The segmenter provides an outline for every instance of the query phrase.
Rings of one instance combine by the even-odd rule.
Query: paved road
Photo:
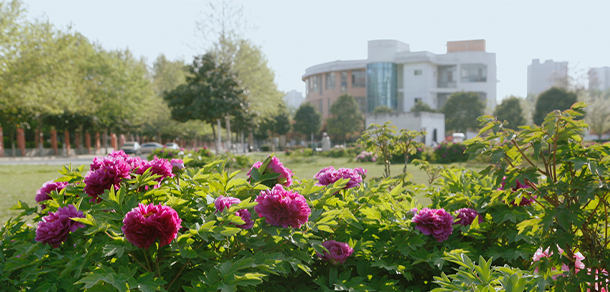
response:
[[[14,158],[6,157],[0,158],[0,165],[66,165],[72,163],[72,165],[80,166],[81,165],[87,165],[91,164],[93,158],[97,156],[93,155],[80,155],[82,156],[68,157],[29,157],[21,158],[23,157]],[[146,155],[141,155],[142,159],[146,159]],[[106,156],[104,155],[98,155],[101,156]]]

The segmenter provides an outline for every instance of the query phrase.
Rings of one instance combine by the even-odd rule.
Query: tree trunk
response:
[[[218,138],[216,136],[216,130],[213,124],[212,125],[213,135],[215,142],[214,140],[215,149],[217,156],[219,153],[219,147]]]
[[[106,128],[105,127],[103,136],[104,144],[103,142],[104,146],[104,150],[106,155],[108,155],[108,129]]]
[[[230,122],[230,118],[228,114],[227,116],[225,116],[226,127],[227,133],[227,143],[226,147],[228,152],[231,152],[231,139]]]

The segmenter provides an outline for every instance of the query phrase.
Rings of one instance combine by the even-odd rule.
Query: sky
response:
[[[525,97],[527,88],[527,67],[533,59],[567,61],[571,76],[576,77],[582,82],[588,68],[610,66],[610,1],[382,1],[349,1],[345,0],[307,1],[286,0],[282,1],[235,0],[232,4],[243,7],[244,19],[252,29],[245,32],[245,36],[261,47],[276,75],[276,82],[280,90],[287,92],[291,90],[305,92],[305,85],[301,78],[306,68],[318,64],[338,60],[366,59],[367,55],[367,41],[377,39],[395,39],[409,44],[412,51],[427,51],[439,54],[446,53],[446,41],[476,39],[485,39],[488,52],[496,53],[497,77],[497,100],[513,95]],[[160,53],[171,59],[183,59],[190,63],[194,55],[203,53],[207,44],[198,32],[196,23],[204,18],[207,10],[206,1],[98,0],[59,1],[51,0],[25,0],[30,19],[45,17],[52,23],[61,28],[69,26],[107,49],[129,49],[137,56],[144,56],[150,65]]]

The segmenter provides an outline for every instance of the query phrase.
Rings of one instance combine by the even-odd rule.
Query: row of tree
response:
[[[210,140],[213,129],[210,121],[226,117],[233,122],[233,132],[255,130],[268,119],[276,116],[283,103],[281,93],[274,82],[274,77],[260,48],[236,34],[226,31],[218,37],[203,55],[195,57],[192,65],[186,66],[183,60],[170,61],[162,54],[154,62],[152,68],[148,67],[145,59],[134,57],[129,50],[107,50],[70,28],[59,29],[46,20],[29,21],[26,17],[27,12],[21,0],[0,1],[0,32],[0,124],[5,136],[9,136],[14,143],[17,128],[36,129],[47,133],[51,129],[63,131],[131,133],[159,141],[163,139],[201,139]],[[193,98],[198,90],[209,90],[203,94],[210,99],[194,107],[187,107],[176,98]],[[228,95],[227,86],[236,90]],[[228,102],[219,102],[218,96]]]

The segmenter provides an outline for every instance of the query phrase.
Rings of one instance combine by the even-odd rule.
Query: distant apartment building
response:
[[[354,96],[361,110],[366,113],[372,112],[376,107],[386,106],[398,112],[408,112],[419,99],[433,108],[440,109],[452,93],[462,91],[477,92],[489,110],[496,107],[496,58],[495,53],[486,52],[485,40],[451,41],[447,43],[447,54],[435,54],[427,51],[411,52],[408,44],[393,40],[374,40],[368,42],[368,58],[361,60],[337,61],[320,64],[307,68],[302,80],[306,83],[306,101],[316,106],[325,119],[329,116],[332,103],[341,95],[346,93]]]
[[[588,73],[589,77],[589,89],[594,90],[598,90],[605,91],[610,89],[610,67],[605,67],[595,68],[591,68]]]
[[[546,60],[541,64],[539,59],[533,59],[531,65],[528,65],[527,84],[527,94],[530,95],[536,96],[552,87],[556,87],[567,88],[568,82],[568,62],[555,62],[552,60]]]
[[[295,90],[292,90],[286,94],[283,98],[284,102],[285,102],[286,106],[294,108],[299,108],[299,106],[303,103],[304,99],[302,92],[299,92]]]

